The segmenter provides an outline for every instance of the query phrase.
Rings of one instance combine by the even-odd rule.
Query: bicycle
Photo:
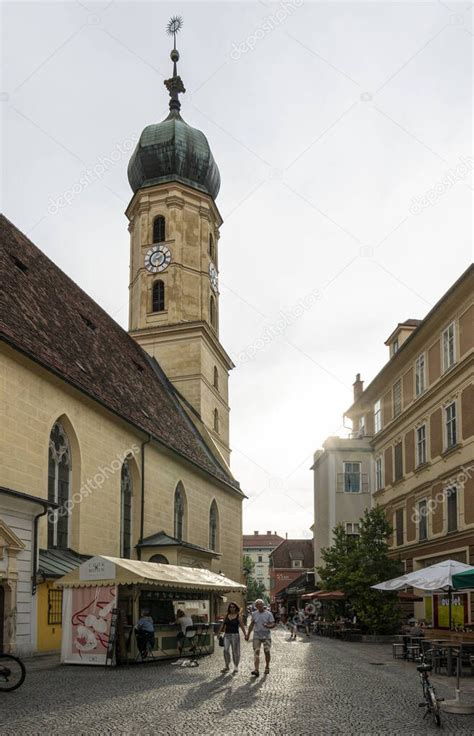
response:
[[[437,727],[441,727],[441,719],[439,702],[444,699],[437,697],[434,686],[430,680],[429,675],[433,668],[432,664],[430,664],[424,661],[425,657],[428,651],[419,658],[420,663],[417,667],[423,690],[424,702],[420,703],[418,707],[426,707],[424,718],[429,714],[431,715]]]
[[[24,664],[18,657],[0,652],[0,692],[10,692],[20,687],[24,682],[26,674],[26,670]]]

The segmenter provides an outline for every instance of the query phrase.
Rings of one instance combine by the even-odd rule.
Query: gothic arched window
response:
[[[209,237],[209,254],[212,261],[215,261],[215,248],[213,235],[210,232]]]
[[[153,222],[153,243],[159,243],[165,241],[165,218],[162,216],[157,216]]]
[[[218,434],[219,430],[219,414],[217,409],[218,408],[214,409],[213,419],[214,429]]]
[[[213,384],[214,388],[219,389],[219,377],[218,370],[216,366],[214,366],[213,379]]]
[[[163,281],[159,280],[154,282],[152,292],[152,312],[159,312],[165,310],[165,285]]]
[[[175,490],[174,503],[174,537],[179,540],[183,540],[184,536],[185,510],[185,497],[184,488],[181,482],[179,482]]]
[[[210,507],[209,522],[209,546],[212,551],[217,551],[218,541],[218,512],[217,505],[214,499]]]
[[[68,549],[69,543],[69,529],[70,511],[68,502],[70,497],[71,475],[71,453],[67,435],[62,425],[57,421],[52,428],[49,441],[48,464],[48,500],[60,506],[55,512],[48,515],[48,548]]]
[[[131,559],[132,531],[132,498],[133,484],[132,477],[128,461],[126,459],[122,465],[121,474],[121,491],[120,542],[120,554],[122,558]]]
[[[211,294],[209,308],[210,322],[212,327],[216,328],[217,321],[216,314],[216,305],[214,297]]]

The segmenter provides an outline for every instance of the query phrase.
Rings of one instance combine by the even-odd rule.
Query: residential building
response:
[[[267,531],[266,534],[260,534],[258,530],[251,535],[243,535],[243,554],[249,556],[254,563],[255,567],[255,577],[256,581],[263,584],[266,592],[270,592],[270,571],[269,566],[270,554],[284,539],[275,532]]]
[[[474,565],[474,388],[473,383],[474,347],[474,267],[470,266],[422,321],[410,320],[399,324],[387,341],[391,357],[371,383],[358,393],[347,414],[357,428],[362,422],[370,439],[374,464],[374,502],[383,506],[394,531],[390,541],[392,554],[402,560],[407,572],[450,558]],[[416,604],[417,615],[425,616],[438,625],[447,621],[447,603],[443,596],[427,596],[423,604]],[[468,593],[459,597],[454,608],[457,622],[469,621],[471,615],[469,597]]]
[[[270,600],[272,604],[276,603],[280,592],[303,574],[307,572],[313,572],[314,564],[313,541],[310,539],[285,539],[269,554],[270,562]]]
[[[0,494],[0,541],[7,554],[0,557],[0,628],[6,648],[21,651],[38,641],[42,650],[58,648],[61,603],[51,584],[59,572],[91,555],[107,555],[212,569],[240,582],[242,578],[242,492],[230,469],[228,375],[232,364],[219,339],[218,247],[221,218],[216,203],[221,178],[205,135],[182,120],[178,96],[183,90],[175,49],[173,77],[165,82],[170,94],[170,113],[164,121],[145,127],[129,165],[129,180],[134,194],[127,210],[130,235],[130,333],[126,332],[6,218],[0,218],[0,259],[2,286],[0,309],[0,372],[2,388],[2,432],[0,436],[0,483],[10,494]],[[38,545],[34,535],[34,514],[49,505],[49,511],[38,520]],[[26,589],[40,572],[39,591]],[[34,497],[33,501],[19,500],[19,495]]]
[[[372,450],[369,438],[365,436],[365,429],[362,425],[351,438],[329,437],[315,454],[312,468],[314,472],[314,560],[316,580],[320,579],[316,569],[322,565],[322,550],[331,546],[333,539],[333,531],[336,525],[343,524],[347,534],[354,535],[359,534],[359,524],[365,510],[371,507],[372,492],[374,484],[372,456]],[[354,387],[356,392],[359,385],[356,380]]]

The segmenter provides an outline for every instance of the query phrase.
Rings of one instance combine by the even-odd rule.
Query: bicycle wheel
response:
[[[24,665],[21,660],[14,656],[0,653],[0,692],[5,692],[12,691],[20,687],[24,680],[26,675],[26,671]]]
[[[433,686],[429,686],[430,707],[430,711],[437,727],[440,727],[441,723],[440,710],[439,703],[436,697],[436,694]]]

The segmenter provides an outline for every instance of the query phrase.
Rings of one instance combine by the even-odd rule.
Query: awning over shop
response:
[[[147,562],[103,556],[96,556],[86,561],[77,568],[61,578],[55,583],[55,587],[87,587],[111,585],[151,585],[164,589],[169,589],[178,591],[193,590],[221,593],[241,591],[245,591],[245,586],[217,573],[204,569]]]
[[[334,591],[317,591],[303,595],[301,599],[309,600],[313,599],[322,600],[342,600],[346,598],[345,592],[338,590]]]

